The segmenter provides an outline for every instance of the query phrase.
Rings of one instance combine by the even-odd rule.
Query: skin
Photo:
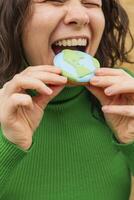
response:
[[[5,84],[0,91],[0,97],[1,101],[0,108],[0,120],[3,133],[8,140],[25,150],[27,150],[31,147],[32,141],[32,137],[42,118],[48,103],[63,90],[67,81],[66,77],[61,76],[61,71],[53,65],[54,53],[51,48],[52,43],[60,39],[81,36],[87,36],[89,40],[89,45],[86,51],[92,55],[95,55],[102,36],[105,24],[104,16],[101,7],[101,0],[84,0],[82,1],[78,0],[54,1],[33,0],[31,3],[31,10],[32,12],[30,16],[26,16],[22,36],[22,41],[25,54],[27,59],[31,66],[27,67],[24,71],[14,76],[14,78]],[[133,133],[133,105],[126,109],[127,104],[133,103],[132,85],[134,85],[134,81],[128,74],[116,69],[102,69],[96,73],[96,75],[87,88],[91,92],[98,98],[102,105],[103,110],[105,113],[105,118],[113,130],[117,133],[117,137],[120,141],[126,143],[134,138]],[[40,95],[32,98],[24,91],[29,88],[37,90]],[[107,94],[107,88],[116,88],[116,94]],[[124,124],[127,125],[122,137],[121,129],[122,125],[122,119]],[[117,106],[117,109],[112,108],[112,114],[109,106],[106,109],[105,105],[112,105]],[[124,98],[117,98],[121,92],[123,97]],[[99,82],[95,82],[95,78],[99,78]],[[129,102],[125,97],[128,92],[128,96]],[[118,105],[123,105],[121,110]],[[123,81],[126,84],[118,84]],[[129,111],[129,110],[131,110],[131,117]]]

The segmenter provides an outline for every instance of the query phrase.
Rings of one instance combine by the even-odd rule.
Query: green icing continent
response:
[[[77,77],[76,77],[68,72],[63,70],[62,71],[63,76],[67,77],[68,78],[70,79],[68,80],[77,81],[78,81]]]
[[[89,69],[83,66],[79,66],[81,67],[77,67],[77,72],[79,75],[79,77],[83,77],[89,74],[90,73],[92,72],[89,72]]]
[[[78,75],[79,78],[80,76],[80,78],[85,76],[91,73],[89,69],[85,66],[81,66],[79,63],[80,59],[83,59],[84,57],[84,55],[80,52],[76,52],[72,50],[63,50],[63,59],[68,63],[74,67]]]

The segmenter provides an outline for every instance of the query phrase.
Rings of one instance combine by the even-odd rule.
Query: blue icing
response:
[[[91,74],[79,79],[79,82],[89,82],[91,79],[92,77],[93,79],[94,73]]]

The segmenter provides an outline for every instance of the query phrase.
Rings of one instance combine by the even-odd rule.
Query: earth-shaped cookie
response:
[[[58,67],[62,70],[62,75],[68,78],[68,83],[73,84],[77,84],[75,85],[81,84],[79,85],[85,84],[90,81],[90,79],[94,76],[96,69],[100,67],[100,65],[97,59],[86,53],[79,51],[66,49],[64,50],[55,56],[54,61],[54,65]]]

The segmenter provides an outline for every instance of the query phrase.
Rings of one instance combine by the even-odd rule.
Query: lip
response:
[[[89,47],[89,42],[90,40],[88,36],[83,35],[81,36],[71,36],[57,39],[51,43],[51,46],[55,43],[61,40],[65,40],[74,39],[86,39],[87,40],[86,51],[85,50],[86,54]]]

